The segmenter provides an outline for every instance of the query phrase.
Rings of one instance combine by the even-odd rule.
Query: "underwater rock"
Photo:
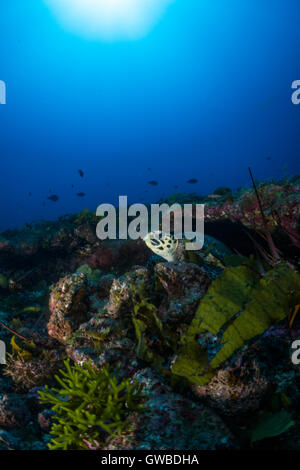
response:
[[[38,421],[39,425],[43,432],[48,433],[49,433],[50,430],[53,423],[52,417],[54,416],[55,412],[51,409],[46,409],[44,410],[38,414]]]
[[[118,258],[118,254],[113,248],[108,246],[108,244],[101,246],[87,259],[87,264],[88,264],[94,269],[111,269],[116,265]]]
[[[151,278],[150,273],[147,269],[142,267],[138,267],[135,271],[132,271],[124,276],[114,280],[111,287],[110,293],[109,302],[107,306],[107,311],[115,317],[122,316],[131,315],[132,311],[132,287],[142,283],[145,290],[145,294],[147,294],[147,290],[151,290]]]
[[[4,394],[0,400],[0,427],[8,429],[13,429],[17,427],[21,427],[25,425],[29,422],[31,418],[31,414],[29,410],[21,396],[16,394]]]
[[[95,228],[89,225],[83,224],[75,228],[74,234],[79,238],[85,241],[89,244],[92,245],[98,242],[97,236],[96,235]]]
[[[159,361],[159,357],[164,357],[171,352],[169,343],[178,341],[179,332],[171,334],[171,330],[175,323],[179,327],[189,323],[193,316],[200,300],[204,295],[210,282],[209,277],[198,266],[191,263],[161,263],[156,265],[154,273],[144,267],[139,267],[123,276],[112,281],[112,276],[108,278],[108,285],[112,282],[108,302],[103,301],[100,310],[89,321],[84,323],[67,339],[67,353],[76,363],[91,360],[97,364],[113,363],[122,362],[122,370],[132,372],[132,364],[138,357],[142,358],[144,353],[152,362]],[[162,320],[166,327],[165,332],[159,331]],[[141,338],[141,327],[144,333]]]
[[[167,386],[162,383],[160,378],[150,369],[144,369],[133,375],[138,382],[144,385],[143,392],[147,398],[145,405],[146,410],[139,415],[135,414],[128,421],[127,431],[120,436],[107,439],[104,450],[166,450],[170,449],[183,450],[195,450],[238,449],[238,444],[226,425],[212,410],[201,404],[197,404],[174,392]]]
[[[137,323],[140,327],[144,319],[146,330],[144,334],[145,346],[152,363],[158,361],[160,355],[164,356],[171,353],[169,342],[178,340],[179,331],[173,335],[167,325],[166,335],[161,335],[157,328],[161,322],[156,314],[159,309],[152,302],[160,305],[163,298],[167,298],[162,310],[168,309],[169,305],[168,295],[164,290],[154,272],[143,267],[138,267],[117,279],[107,274],[107,287],[112,283],[108,299],[99,295],[98,286],[94,291],[91,301],[90,310],[95,312],[91,319],[79,326],[77,330],[70,335],[66,342],[66,354],[77,363],[82,363],[91,360],[96,365],[102,365],[108,363],[112,365],[122,364],[122,375],[131,376],[136,367],[140,342],[139,337],[140,330],[136,331]],[[186,272],[181,268],[181,274],[185,274],[190,296],[185,304],[184,299],[180,298],[184,304],[183,309],[184,315],[186,309],[191,310],[192,304],[196,303],[202,292],[202,288],[199,284],[197,276],[201,275],[201,281],[209,279],[197,266],[189,264]],[[180,290],[182,296],[187,292],[187,288]],[[179,282],[180,272],[178,272],[176,282]],[[178,290],[174,293],[179,295]],[[101,281],[99,285],[101,291]],[[183,319],[179,319],[181,324]]]
[[[49,335],[56,339],[61,343],[65,343],[70,335],[84,322],[88,320],[89,314],[89,296],[87,282],[87,278],[85,274],[81,273],[82,274],[74,274],[63,278],[53,287],[50,296],[49,306],[51,313],[51,315],[47,325]]]
[[[62,228],[49,240],[47,249],[48,248],[57,249],[64,249],[65,247],[72,246],[72,234],[68,231],[66,229]]]
[[[94,364],[98,359],[92,347],[86,348],[88,347],[81,348],[74,345],[70,345],[72,346],[66,346],[66,353],[69,358],[75,363],[78,364],[82,364],[90,361]]]
[[[53,360],[49,357],[44,359],[35,358],[26,360],[19,356],[20,357],[11,357],[8,361],[4,373],[12,378],[13,381],[17,388],[23,390],[29,390],[34,387],[41,386],[49,383],[60,366],[60,362],[57,360]]]
[[[98,297],[100,298],[104,298],[108,297],[113,283],[115,278],[116,277],[111,274],[102,275],[97,286],[96,292]]]
[[[220,240],[205,233],[204,245],[202,251],[210,250],[211,254],[217,258],[221,260],[223,260],[226,256],[230,256],[233,252],[221,241]]]
[[[123,313],[127,315],[130,307],[131,301],[130,293],[131,294],[130,286],[125,280],[115,279],[112,284],[110,292],[109,302],[107,308],[107,309],[112,316],[119,316]]]
[[[258,366],[255,363],[244,367],[232,369],[219,370],[215,376],[208,385],[204,386],[193,385],[192,389],[195,394],[202,399],[204,403],[213,408],[225,416],[240,416],[251,411],[257,410],[270,388],[268,381],[260,375]]]
[[[291,332],[286,322],[271,327],[261,336],[257,338],[246,348],[245,348],[234,358],[233,367],[241,367],[250,362],[255,362],[258,366],[262,375],[270,385],[274,396],[283,397],[285,402],[288,402],[291,409],[297,409],[300,398],[300,375],[299,366],[292,364],[291,359],[293,352],[291,334],[293,338],[300,338],[300,319],[297,319]]]
[[[227,194],[232,192],[232,190],[230,188],[221,186],[221,187],[216,188],[213,192],[213,194],[223,196]]]
[[[8,377],[0,376],[0,390],[2,394],[13,391],[13,385],[9,379]]]
[[[180,322],[189,323],[192,319],[198,306],[200,300],[205,294],[210,283],[209,277],[201,268],[194,264],[181,262],[171,262],[167,263],[160,263],[155,266],[155,272],[168,296],[162,302],[158,310],[159,315],[163,322]]]
[[[132,326],[128,318],[117,317],[119,318],[112,317],[104,307],[99,314],[95,315],[87,322],[82,324],[74,334],[69,338],[66,350],[67,355],[76,363],[84,363],[90,360],[97,366],[108,364],[112,367],[116,367],[118,364],[122,364],[121,371],[121,375],[131,375],[134,369],[133,365],[136,359],[135,354],[135,346],[134,337],[130,338],[128,331]]]
[[[277,232],[288,237],[295,246],[300,247],[299,234],[300,200],[300,187],[287,183],[285,184],[264,184],[259,186],[258,190],[268,228],[272,232]],[[233,198],[233,200],[225,200],[221,199],[216,202],[208,202],[205,206],[205,223],[216,222],[228,219],[234,222],[240,222],[247,228],[256,231],[265,232],[265,225],[254,189],[247,189]]]
[[[99,269],[110,270],[114,268],[123,270],[131,267],[134,265],[145,265],[151,254],[144,244],[142,240],[129,240],[123,241],[105,241],[101,243],[91,255],[91,256],[86,259],[86,263],[90,265],[94,269]]]
[[[3,450],[20,450],[22,447],[20,438],[16,437],[11,433],[7,431],[3,430],[0,429],[0,451]]]
[[[129,267],[133,267],[133,265],[144,266],[147,262],[151,256],[151,254],[147,248],[142,240],[126,240],[121,243],[119,253],[119,259],[118,266],[124,268]]]
[[[78,214],[61,217],[56,222],[45,222],[28,224],[20,230],[8,231],[0,235],[0,255],[4,257],[9,255],[11,262],[14,257],[28,258],[40,253],[51,253],[63,258],[71,254],[83,247],[86,248],[97,241],[95,233],[95,226],[86,222],[84,226],[77,223]]]
[[[101,271],[97,269],[98,270],[94,270],[87,264],[82,265],[76,269],[76,273],[81,273],[86,274],[88,280],[99,280],[101,273]]]
[[[134,311],[135,301],[139,302],[142,299],[136,300],[137,288],[142,296],[147,296],[151,289],[152,285],[152,279],[149,271],[145,268],[137,267],[135,271],[131,271],[118,279],[112,279],[111,275],[104,276],[107,283],[107,288],[111,284],[108,302],[102,298],[98,312],[88,321],[84,323],[68,338],[66,351],[69,357],[77,363],[87,362],[88,360],[92,360],[94,364],[101,365],[108,363],[112,365],[122,364],[122,375],[131,375],[135,367],[136,359],[136,340],[132,316]],[[97,289],[95,295],[101,298],[101,282],[100,284],[100,296]]]
[[[0,252],[1,250],[5,251],[3,250],[8,249],[9,245],[9,244],[8,240],[6,240],[2,237],[0,235]]]

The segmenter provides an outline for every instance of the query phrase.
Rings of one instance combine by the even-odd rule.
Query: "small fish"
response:
[[[211,199],[215,199],[216,200],[221,198],[223,196],[216,194],[210,194],[206,196],[208,197],[207,198]]]
[[[74,184],[72,184],[71,187],[74,188]]]
[[[28,196],[32,196],[32,193],[30,192],[29,191]]]
[[[153,186],[157,186],[158,184],[158,182],[154,180],[150,181],[149,180],[148,184]]]
[[[24,313],[37,313],[41,311],[41,308],[40,307],[30,306],[32,307],[27,307],[22,309],[21,312]]]
[[[199,181],[198,180],[193,178],[189,180],[188,179],[187,183],[191,184],[195,184]]]
[[[152,171],[152,168],[147,168],[148,171]]]
[[[84,172],[80,169],[79,168],[78,172],[80,176],[80,177],[84,177]]]
[[[266,160],[270,161],[271,159],[271,157],[266,157]]]
[[[84,197],[85,195],[85,193],[81,192],[77,193],[77,196],[80,197]]]
[[[49,196],[48,199],[54,202],[56,202],[60,199],[59,198],[58,196],[54,194],[54,195]]]

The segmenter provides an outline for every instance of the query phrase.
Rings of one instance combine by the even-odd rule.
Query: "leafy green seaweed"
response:
[[[300,302],[300,275],[283,262],[269,271],[263,276],[250,266],[246,265],[226,268],[222,274],[214,281],[201,301],[195,316],[186,334],[181,341],[182,348],[172,367],[173,374],[187,378],[190,383],[203,385],[209,382],[217,370],[234,352],[240,348],[249,340],[264,333],[271,326],[287,317],[292,307]],[[198,337],[213,336],[215,340],[215,353],[213,357],[208,357],[207,350]]]
[[[290,413],[286,410],[282,410],[276,413],[265,413],[261,418],[255,427],[251,432],[250,436],[251,444],[258,441],[262,440],[266,438],[275,437],[282,434],[292,427],[295,423]]]

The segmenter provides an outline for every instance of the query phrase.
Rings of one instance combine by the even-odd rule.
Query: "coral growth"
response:
[[[79,326],[82,323],[88,319],[88,304],[89,300],[87,288],[87,281],[86,276],[82,273],[68,276],[60,280],[58,284],[53,289],[50,295],[50,301],[49,303],[51,314],[47,327],[49,335],[61,342],[65,343],[67,339]]]
[[[225,449],[300,449],[300,369],[291,359],[294,351],[292,345],[300,336],[300,284],[298,243],[299,239],[299,180],[255,184],[253,189],[241,189],[236,193],[221,187],[208,196],[176,194],[169,201],[181,203],[205,202],[206,219],[204,248],[198,253],[190,253],[180,261],[168,262],[153,254],[143,241],[99,241],[95,235],[97,219],[89,210],[51,222],[29,224],[20,230],[8,231],[0,235],[0,338],[7,346],[7,364],[0,364],[0,449],[46,449],[52,436],[51,448],[180,450]],[[58,375],[59,386],[53,389],[55,376],[67,357],[66,369]]]

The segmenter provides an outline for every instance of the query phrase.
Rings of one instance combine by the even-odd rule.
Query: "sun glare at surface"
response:
[[[61,23],[69,29],[91,39],[113,40],[136,39],[140,38],[146,35],[160,18],[167,6],[175,0],[45,0],[46,4],[54,11]]]

